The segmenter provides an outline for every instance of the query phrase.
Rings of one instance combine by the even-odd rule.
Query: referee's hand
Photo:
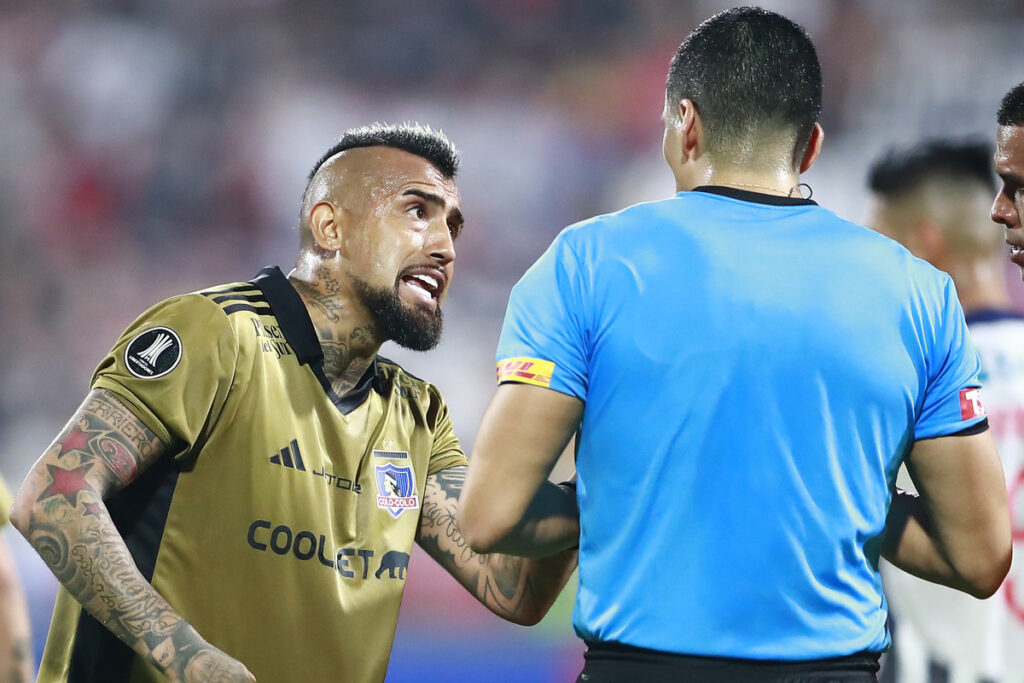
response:
[[[211,646],[192,658],[185,670],[184,683],[255,683],[256,679],[243,664],[216,648]]]

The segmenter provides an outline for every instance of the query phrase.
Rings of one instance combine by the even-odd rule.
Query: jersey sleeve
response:
[[[511,292],[496,355],[498,382],[519,382],[548,388],[585,400],[588,386],[588,370],[584,316],[584,285],[586,278],[579,260],[570,247],[564,232],[524,275]]]
[[[448,408],[439,392],[432,390],[434,406],[431,411],[433,419],[433,442],[427,475],[429,476],[452,467],[468,465],[469,462],[462,449],[459,441],[455,434]]]
[[[6,526],[9,522],[9,511],[12,504],[13,500],[9,491],[6,487],[5,483],[1,477],[0,480],[0,527]]]
[[[215,304],[198,293],[169,299],[154,306],[132,323],[99,365],[93,376],[91,386],[111,392],[166,444],[178,454],[183,454],[202,442],[223,408],[233,379],[238,352],[235,335],[223,311]]]
[[[980,396],[980,361],[969,334],[963,312],[951,280],[946,275],[942,297],[942,306],[936,315],[929,335],[933,340],[926,357],[927,384],[922,405],[915,424],[915,439],[924,439],[951,435],[976,425],[986,419]]]

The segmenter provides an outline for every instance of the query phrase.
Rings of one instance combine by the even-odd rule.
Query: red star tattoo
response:
[[[85,513],[84,511],[84,516],[100,516],[100,504],[93,502],[89,502],[84,505]]]
[[[53,481],[39,496],[40,500],[60,495],[64,497],[67,502],[76,508],[79,491],[93,490],[85,478],[86,473],[93,467],[91,462],[72,470],[68,470],[47,464],[46,466]]]
[[[61,446],[61,454],[57,457],[62,457],[70,451],[88,451],[88,444],[93,435],[100,433],[93,431],[85,431],[81,429],[76,424],[68,435],[59,442]]]

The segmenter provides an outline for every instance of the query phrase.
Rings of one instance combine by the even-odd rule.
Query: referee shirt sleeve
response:
[[[520,382],[545,387],[585,400],[588,386],[584,286],[586,278],[582,263],[569,245],[568,231],[564,231],[540,258],[524,275],[511,292],[496,355],[498,382]]]
[[[166,444],[181,456],[204,441],[225,403],[234,375],[238,350],[236,338],[224,312],[215,304],[199,294],[189,294],[163,301],[145,312],[124,332],[94,373],[91,386],[111,392]],[[152,369],[143,363],[148,359],[154,360],[160,366]],[[164,335],[160,341],[155,338]]]
[[[964,315],[951,279],[944,275],[941,308],[931,322],[930,338],[934,341],[928,350],[926,360],[927,384],[922,405],[915,424],[915,439],[922,439],[951,435],[976,425],[986,419],[980,396],[980,361],[969,334]]]

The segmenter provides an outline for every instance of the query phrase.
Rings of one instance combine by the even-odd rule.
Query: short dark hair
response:
[[[307,176],[307,186],[322,166],[330,159],[339,153],[354,148],[374,146],[385,146],[400,149],[426,159],[446,178],[451,179],[457,175],[459,164],[459,155],[454,145],[443,132],[418,123],[393,125],[379,122],[369,125],[351,129],[345,132],[338,141],[320,157]]]
[[[887,198],[896,198],[917,189],[926,181],[938,178],[948,178],[958,181],[978,182],[989,190],[995,185],[992,164],[993,151],[991,145],[979,139],[935,139],[922,142],[911,147],[890,149],[873,163],[868,174],[868,184],[871,191]]]
[[[1012,88],[1003,98],[997,114],[997,121],[1000,126],[1019,126],[1024,125],[1024,81]]]
[[[671,63],[667,81],[666,96],[668,105],[677,113],[680,101],[685,98],[692,100],[701,117],[708,143],[713,148],[728,147],[731,138],[742,137],[767,125],[796,132],[794,165],[803,154],[821,110],[822,77],[819,61],[812,41],[803,28],[782,15],[755,7],[737,7],[717,14],[695,28],[679,47]]]

